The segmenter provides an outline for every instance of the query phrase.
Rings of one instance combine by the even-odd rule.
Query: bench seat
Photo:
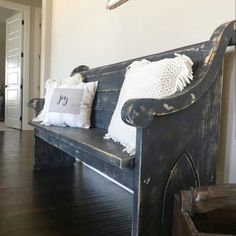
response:
[[[42,122],[30,122],[31,125],[36,128],[36,132],[39,137],[45,141],[75,157],[79,156],[81,161],[81,152],[86,152],[91,155],[83,155],[83,160],[87,163],[91,162],[91,156],[95,156],[105,162],[114,166],[121,168],[132,168],[134,161],[134,156],[130,156],[124,152],[122,152],[123,148],[122,146],[111,141],[103,138],[106,132],[106,131],[101,129],[95,128],[88,129],[78,128],[63,127],[49,126],[42,126],[40,123]]]

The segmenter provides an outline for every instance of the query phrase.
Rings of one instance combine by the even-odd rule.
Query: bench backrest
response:
[[[86,82],[94,81],[98,81],[98,87],[96,95],[94,101],[92,110],[91,121],[91,126],[95,128],[99,128],[107,130],[113,113],[117,103],[121,87],[123,83],[125,76],[126,67],[134,61],[136,60],[140,60],[144,58],[151,61],[155,61],[160,60],[164,58],[173,57],[175,53],[185,54],[191,57],[194,62],[194,72],[196,70],[203,57],[204,50],[203,49],[205,44],[203,43],[198,44],[174,50],[143,57],[130,60],[123,62],[110,65],[102,67],[91,69],[87,71],[82,73],[85,78]]]

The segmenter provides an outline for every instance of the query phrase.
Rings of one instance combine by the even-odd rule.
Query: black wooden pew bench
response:
[[[34,169],[40,171],[41,169],[73,166],[76,158],[102,172],[127,187],[133,190],[133,209],[132,236],[171,235],[173,195],[181,189],[203,185],[211,185],[215,183],[216,171],[216,162],[218,146],[222,79],[222,67],[224,55],[227,46],[235,45],[235,21],[220,26],[214,32],[210,40],[205,42],[166,52],[144,57],[149,61],[156,61],[164,58],[173,57],[174,53],[185,54],[194,61],[194,81],[185,90],[165,99],[160,100],[150,99],[133,99],[126,102],[123,107],[121,116],[124,122],[137,128],[136,153],[133,157],[121,151],[124,147],[103,138],[108,128],[110,120],[116,105],[125,74],[125,69],[133,60],[123,62],[103,67],[88,70],[82,73],[86,81],[100,81],[93,106],[91,120],[92,126],[90,130],[75,128],[44,126],[36,122],[30,122],[34,126],[35,140],[35,160]]]

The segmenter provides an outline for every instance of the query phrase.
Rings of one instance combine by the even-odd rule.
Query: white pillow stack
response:
[[[46,125],[67,126],[71,127],[75,127],[90,128],[90,118],[93,100],[97,89],[98,82],[90,82],[88,83],[81,83],[73,87],[64,85],[60,86],[56,89],[55,88],[50,103],[49,110],[46,115],[45,119],[43,120],[42,124]],[[59,103],[61,94],[63,98],[66,96],[69,101],[73,100],[73,95],[76,100],[73,105],[77,108],[68,112],[63,110],[59,111],[52,110],[52,104],[51,104],[53,100],[54,96],[58,96],[57,100]],[[59,94],[57,93],[57,89],[61,89]],[[67,100],[61,100],[62,101],[60,104],[64,101],[66,102]],[[75,97],[75,94],[80,95]],[[65,91],[68,90],[68,92]]]
[[[97,81],[95,82],[83,83],[83,78],[81,74],[76,74],[75,76],[67,78],[63,80],[57,80],[49,79],[46,83],[46,91],[45,102],[44,107],[42,111],[39,115],[34,121],[42,121],[42,124],[46,125],[65,126],[75,127],[90,128],[90,119],[93,100],[95,95],[98,83]]]
[[[65,85],[69,87],[74,87],[79,84],[83,82],[84,79],[82,75],[78,73],[74,75],[74,76],[63,79],[64,80],[49,79],[46,81],[45,86],[46,93],[45,96],[45,101],[43,109],[38,116],[33,119],[33,121],[42,121],[45,119],[48,112],[51,99],[53,93],[55,88]]]
[[[130,99],[141,98],[147,98],[160,99],[171,95],[178,91],[182,91],[187,84],[189,84],[193,77],[192,72],[192,67],[193,63],[191,59],[184,55],[176,54],[176,58],[166,59],[154,62],[146,60],[136,61],[131,64],[127,69],[124,82],[121,89],[117,105],[113,114],[108,130],[108,132],[105,136],[106,139],[111,139],[119,143],[125,147],[124,151],[128,152],[131,156],[135,154],[136,138],[136,128],[128,125],[123,122],[121,118],[121,110],[125,102]]]

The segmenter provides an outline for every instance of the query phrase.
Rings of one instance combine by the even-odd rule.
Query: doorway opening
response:
[[[32,96],[36,96],[40,88],[36,85],[40,83],[35,78],[40,78],[40,75],[36,75],[37,71],[40,73],[40,46],[34,42],[41,43],[40,36],[40,29],[35,30],[35,28],[41,26],[41,9],[36,7],[32,7],[33,16],[31,20],[31,6],[8,1],[0,0],[0,10],[5,13],[0,13],[0,18],[8,13],[11,14],[15,13],[15,15],[19,14],[22,18],[22,28],[17,28],[22,30],[22,35],[21,52],[16,52],[16,36],[18,31],[15,27],[19,26],[19,24],[14,24],[14,20],[11,21],[10,30],[8,36],[10,35],[9,43],[10,47],[5,52],[5,57],[4,61],[6,66],[4,67],[5,71],[0,70],[0,83],[2,96],[1,101],[4,99],[0,106],[0,113],[1,115],[3,110],[3,117],[2,119],[0,114],[0,120],[4,119],[7,126],[16,128],[23,130],[33,129],[28,124],[28,122],[31,118],[26,104]],[[18,110],[7,110],[7,104],[10,104],[10,108],[14,107],[9,102],[11,102],[17,98],[20,101],[17,105]],[[2,38],[3,34],[7,37],[7,33],[0,28],[0,38]],[[7,118],[12,121],[11,118],[16,120],[7,125]],[[16,88],[8,87],[19,82]],[[13,66],[15,66],[18,65],[18,70],[13,71]],[[12,125],[18,122],[18,128]],[[6,22],[6,18],[10,18],[8,14],[4,21]],[[21,74],[17,75],[20,69]],[[9,73],[5,70],[10,69]],[[18,113],[14,118],[17,111]],[[6,64],[9,64],[8,68]],[[1,81],[3,77],[4,81]],[[0,58],[1,61],[4,60]],[[21,65],[19,66],[19,61]]]

